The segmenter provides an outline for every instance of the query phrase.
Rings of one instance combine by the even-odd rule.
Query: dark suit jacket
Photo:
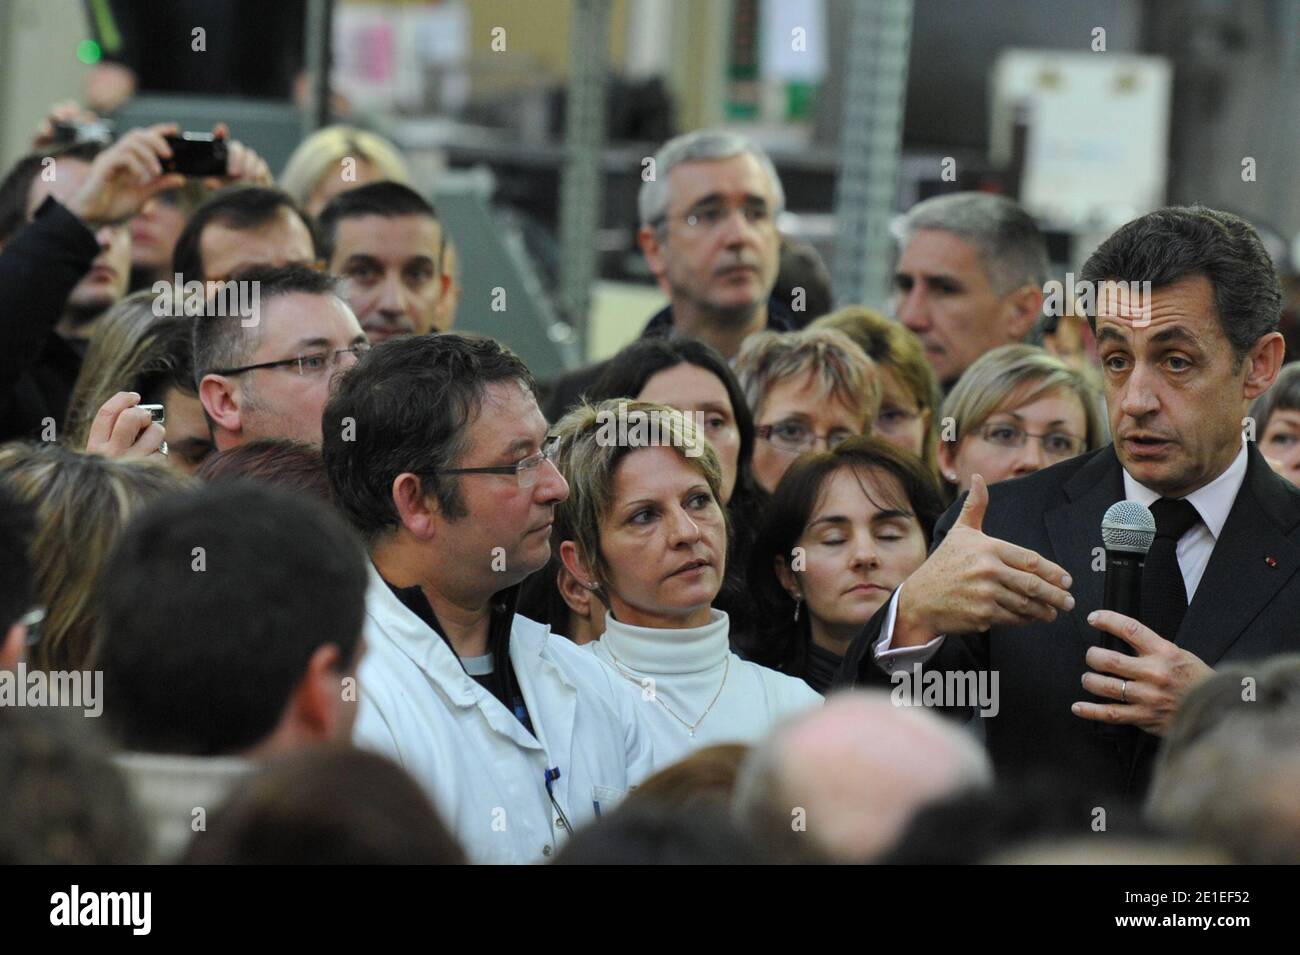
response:
[[[97,239],[80,220],[50,196],[39,207],[33,220],[13,235],[0,254],[0,442],[21,438],[42,438],[44,419],[52,418],[61,437],[68,401],[81,366],[82,352],[54,331],[71,292],[88,271],[99,250]]]
[[[941,670],[993,670],[999,673],[1000,711],[996,717],[982,718],[990,754],[1000,777],[1045,770],[1068,787],[1140,798],[1147,786],[1158,738],[1135,728],[1113,728],[1109,737],[1100,724],[1074,716],[1069,708],[1074,701],[1094,699],[1081,686],[1087,648],[1100,643],[1101,632],[1087,625],[1086,616],[1103,605],[1104,572],[1094,569],[1094,549],[1101,547],[1100,524],[1107,507],[1124,497],[1122,470],[1112,445],[1016,480],[993,484],[983,526],[984,533],[1032,549],[1066,569],[1072,578],[1075,609],[1051,622],[990,629],[985,635],[949,636],[927,666]],[[1251,441],[1245,477],[1176,637],[1162,633],[1212,667],[1300,651],[1300,490],[1273,472]],[[836,683],[892,686],[871,653],[888,610],[885,605],[854,640]],[[938,546],[959,515],[964,495],[939,519],[933,545]]]

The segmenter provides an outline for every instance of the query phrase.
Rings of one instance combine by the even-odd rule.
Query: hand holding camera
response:
[[[166,137],[177,132],[176,124],[168,123],[132,130],[98,155],[91,164],[89,172],[81,187],[67,204],[69,209],[92,228],[124,221],[137,213],[147,200],[158,193],[177,188],[184,184],[185,178],[182,173],[165,171],[163,163],[172,159],[174,152]]]
[[[97,156],[82,187],[68,203],[68,207],[91,228],[123,221],[136,214],[151,196],[182,186],[187,177],[201,177],[206,185],[215,189],[236,180],[263,185],[273,182],[267,163],[255,151],[229,137],[229,131],[224,123],[217,124],[211,133],[181,133],[174,122],[131,130]]]
[[[105,402],[96,415],[87,440],[86,452],[116,459],[145,457],[156,452],[165,453],[165,433],[162,405],[142,405],[140,395],[133,392],[119,392]]]

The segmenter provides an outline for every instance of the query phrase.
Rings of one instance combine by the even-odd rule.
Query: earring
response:
[[[944,474],[944,478],[951,483],[957,483],[957,474],[948,472]]]
[[[793,620],[797,622],[799,619],[800,614],[800,610],[802,603],[802,597],[797,597],[793,616]]]

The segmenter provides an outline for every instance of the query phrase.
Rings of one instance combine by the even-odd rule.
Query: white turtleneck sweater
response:
[[[721,743],[755,743],[766,735],[774,723],[785,715],[820,704],[823,698],[803,681],[744,660],[730,651],[728,614],[714,609],[709,624],[691,629],[661,629],[630,626],[607,615],[605,632],[598,641],[586,645],[599,659],[622,675],[629,692],[640,702],[653,743],[655,770],[665,767],[700,747]],[[698,723],[693,734],[687,728]]]

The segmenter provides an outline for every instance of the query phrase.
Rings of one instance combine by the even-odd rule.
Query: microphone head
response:
[[[1153,541],[1156,533],[1156,523],[1150,510],[1139,502],[1125,500],[1116,502],[1109,507],[1102,520],[1101,531],[1105,549],[1146,555]]]

